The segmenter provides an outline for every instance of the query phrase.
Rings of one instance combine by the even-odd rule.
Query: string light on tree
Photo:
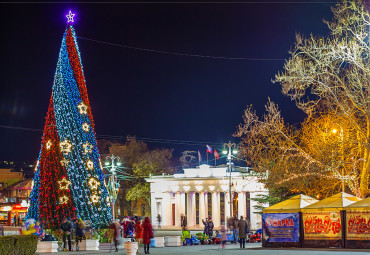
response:
[[[80,114],[87,114],[87,106],[82,102],[77,106],[79,109]]]

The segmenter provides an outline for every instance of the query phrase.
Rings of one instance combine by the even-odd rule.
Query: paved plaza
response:
[[[230,254],[237,255],[241,254],[262,255],[271,255],[269,254],[278,255],[334,255],[338,254],[347,255],[361,255],[370,254],[370,250],[359,250],[337,249],[299,249],[295,248],[285,249],[278,249],[262,248],[260,243],[254,243],[250,244],[246,244],[246,249],[240,249],[238,244],[227,244],[225,249],[221,249],[221,245],[200,245],[177,247],[151,248],[149,253],[153,255],[160,254],[195,254],[193,255],[202,254],[207,254],[211,255],[216,254],[223,254],[227,255]],[[119,252],[114,252],[109,250],[110,246],[109,244],[105,244],[100,246],[101,251],[71,252],[59,252],[59,254],[67,255],[71,254],[75,255],[80,254],[114,254],[119,255],[126,254],[124,250],[120,250]],[[50,255],[56,253],[43,253],[43,255]],[[140,251],[144,255],[143,248],[142,247]]]

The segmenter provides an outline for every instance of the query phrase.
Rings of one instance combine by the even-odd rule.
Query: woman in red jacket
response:
[[[151,238],[155,237],[153,235],[153,231],[151,223],[149,217],[146,217],[143,224],[143,238],[144,250],[145,254],[150,254],[149,251],[149,247],[151,239]]]
[[[143,233],[143,227],[141,223],[141,221],[142,220],[138,219],[135,224],[135,238],[138,243],[138,254],[140,249],[140,244],[142,243]]]

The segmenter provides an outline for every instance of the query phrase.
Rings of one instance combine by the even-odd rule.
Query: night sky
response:
[[[277,72],[282,69],[285,60],[245,60],[192,57],[137,50],[106,44],[110,43],[134,47],[187,54],[235,58],[284,59],[289,57],[288,52],[295,40],[295,33],[327,35],[328,30],[322,19],[331,19],[330,3],[295,2],[293,3],[166,3],[74,4],[0,4],[2,36],[1,44],[0,131],[0,160],[12,160],[31,161],[37,159],[40,148],[40,141],[47,111],[61,42],[66,25],[65,16],[70,9],[76,13],[75,24],[82,61],[97,135],[121,136],[134,135],[140,138],[192,141],[200,144],[148,143],[153,148],[163,147],[175,149],[175,156],[179,156],[182,150],[201,150],[205,159],[205,144],[219,145],[230,140],[237,142],[232,136],[238,124],[242,122],[242,114],[247,105],[253,104],[260,115],[269,97],[278,103],[287,121],[292,124],[300,122],[305,116],[289,98],[281,94],[279,85],[271,82]],[[20,130],[8,127],[22,127],[30,130]],[[99,43],[81,38],[97,40],[106,43]]]

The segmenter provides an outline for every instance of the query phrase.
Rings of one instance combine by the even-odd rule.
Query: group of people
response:
[[[211,239],[213,235],[213,232],[214,224],[211,217],[207,218],[205,219],[207,220],[203,220],[202,218],[202,222],[204,225],[204,229],[203,234],[208,235]]]
[[[228,219],[227,222],[227,226],[233,234],[233,243],[235,243],[239,242],[240,246],[240,248],[245,248],[246,237],[249,232],[250,227],[250,223],[249,220],[245,220],[242,215],[239,220],[235,214],[234,217]],[[222,239],[222,232],[221,234],[221,241]],[[226,232],[226,227],[225,230]]]
[[[62,222],[60,226],[60,230],[62,231],[63,237],[64,250],[66,250],[67,244],[68,242],[68,250],[71,251],[72,247],[71,242],[72,236],[73,234],[75,238],[76,250],[78,250],[78,243],[82,241],[85,237],[85,234],[86,224],[81,218],[79,219],[74,219],[72,220],[66,217],[65,217]]]
[[[144,246],[144,254],[150,254],[149,250],[151,238],[154,238],[151,222],[149,217],[145,217],[144,222],[138,217],[136,216],[132,218],[128,217],[125,217],[120,224],[118,220],[113,222],[110,226],[111,229],[113,229],[113,239],[115,247],[116,252],[118,252],[118,243],[121,237],[129,238],[134,239],[138,242],[138,254],[139,252],[141,242]]]

